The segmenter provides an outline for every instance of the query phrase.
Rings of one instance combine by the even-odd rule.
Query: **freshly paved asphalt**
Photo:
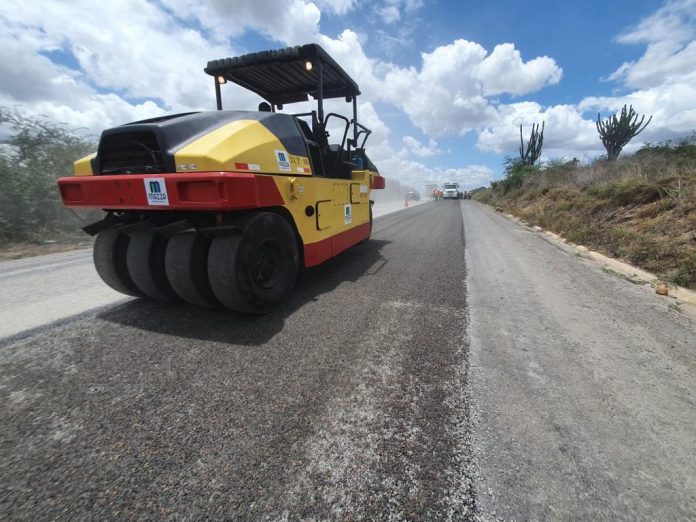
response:
[[[0,340],[0,519],[111,518],[267,519],[298,518],[463,518],[472,512],[473,498],[467,471],[467,404],[464,397],[467,355],[463,226],[458,205],[423,205],[377,219],[372,240],[303,275],[291,300],[271,314],[262,317],[136,300],[105,306]]]
[[[0,303],[0,437],[0,520],[91,519],[447,519],[696,519],[696,324],[647,288],[628,283],[475,202],[426,203],[375,219],[373,239],[302,275],[292,299],[271,314],[259,317],[123,298],[100,285],[85,252],[0,264],[0,292],[10,298]]]

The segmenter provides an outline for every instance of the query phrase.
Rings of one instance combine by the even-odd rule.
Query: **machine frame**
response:
[[[264,266],[283,265],[285,257],[293,257],[279,237],[271,250],[259,237],[276,235],[274,230],[283,229],[287,242],[295,242],[298,266],[312,267],[371,237],[372,219],[370,190],[384,188],[384,180],[363,149],[371,131],[358,122],[357,106],[358,86],[318,44],[308,45],[210,61],[204,71],[214,78],[217,111],[175,115],[126,124],[103,132],[97,153],[75,162],[75,176],[59,179],[58,184],[65,206],[100,208],[108,213],[103,220],[85,228],[86,232],[112,238],[95,247],[95,265],[105,281],[122,292],[159,298],[189,300],[171,280],[179,277],[174,269],[168,271],[163,261],[169,240],[178,236],[194,234],[205,239],[203,247],[190,246],[185,256],[196,257],[198,248],[225,257],[221,237],[230,236],[243,245],[256,240],[259,252],[244,253],[232,243],[231,264],[217,263],[219,270],[231,270],[230,277],[238,279],[250,260],[240,259],[242,255],[268,257]],[[189,279],[202,279],[195,273],[186,281],[208,295],[202,304],[221,303],[239,311],[264,312],[287,296],[294,282],[297,266],[286,271],[293,274],[280,295],[256,299],[273,280],[266,268],[265,283],[253,269],[246,277],[257,290],[247,294],[236,284],[231,298],[214,287],[225,277],[208,273],[207,283],[195,284]],[[270,104],[269,111],[223,111],[221,86],[230,81],[255,92]],[[324,100],[341,97],[352,104],[352,120],[336,113],[324,114]],[[317,101],[317,111],[294,115],[278,113],[285,104],[306,101],[311,97]],[[339,143],[330,144],[326,127],[331,117],[346,123]],[[120,259],[125,256],[139,259],[143,274]],[[206,261],[206,271],[217,270],[211,260]],[[138,242],[128,240],[144,233],[148,237]],[[134,252],[136,242],[146,251]],[[190,258],[183,271],[192,271]],[[311,117],[311,129],[302,118]],[[100,268],[97,258],[108,260]],[[261,226],[261,214],[269,224]],[[160,277],[163,270],[170,279]],[[97,256],[97,247],[105,251]]]

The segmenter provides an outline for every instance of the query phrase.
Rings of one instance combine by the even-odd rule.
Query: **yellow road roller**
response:
[[[106,284],[124,294],[168,301],[182,300],[197,305],[212,307],[224,306],[244,313],[266,313],[292,293],[299,269],[320,264],[356,244],[368,240],[372,229],[371,190],[384,188],[385,182],[365,152],[365,143],[371,131],[358,122],[357,105],[358,85],[319,45],[312,44],[210,61],[204,70],[214,81],[217,110],[169,115],[122,125],[102,132],[96,153],[76,161],[73,176],[58,179],[63,205],[74,208],[103,208],[105,218],[83,229],[96,237],[93,255],[96,270]],[[222,88],[232,81],[265,99],[256,111],[222,110]],[[342,98],[352,106],[352,118],[324,111],[324,100]],[[280,113],[284,105],[309,100],[310,96],[318,103],[314,111],[298,114]]]

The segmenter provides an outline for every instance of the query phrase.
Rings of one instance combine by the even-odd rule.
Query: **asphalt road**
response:
[[[260,317],[134,300],[100,308],[0,340],[0,477],[0,519],[111,518],[261,519],[306,518],[462,518],[471,512],[473,498],[467,472],[465,378],[467,356],[463,227],[458,206],[422,205],[378,219],[372,240],[303,275],[292,299],[274,313]]]
[[[450,201],[424,204],[376,219],[372,240],[303,275],[291,300],[270,315],[259,317],[123,298],[100,285],[84,251],[0,265],[0,375],[0,519],[34,520],[63,518],[114,519],[456,519],[696,519],[696,323],[647,288],[631,284],[476,203]]]
[[[126,302],[127,298],[102,283],[93,266],[91,248],[10,261],[0,262],[0,288],[3,297],[0,301],[0,339],[17,334],[25,336],[31,329],[72,317],[77,314],[91,311],[96,308]],[[373,215],[377,218],[406,209],[403,200],[378,201],[373,207]],[[425,199],[418,202],[410,201],[409,208],[425,203]]]

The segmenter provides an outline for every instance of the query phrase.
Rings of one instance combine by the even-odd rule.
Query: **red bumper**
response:
[[[108,175],[59,178],[58,184],[64,205],[68,207],[80,207],[122,210],[239,210],[271,206],[283,205],[284,201],[272,177],[247,173],[221,172],[204,172],[193,174],[144,174]]]

